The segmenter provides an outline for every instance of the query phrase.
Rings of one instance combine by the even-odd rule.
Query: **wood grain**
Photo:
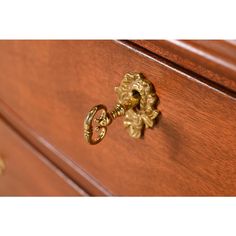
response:
[[[0,97],[6,103],[20,116],[24,123],[28,124],[49,143],[60,150],[72,161],[78,164],[100,183],[107,188],[110,193],[116,195],[236,195],[236,119],[235,98],[218,89],[201,82],[198,77],[178,68],[173,64],[152,55],[145,54],[125,44],[105,41],[0,41],[1,54],[0,59]],[[130,138],[122,125],[122,119],[117,120],[109,129],[105,139],[100,145],[90,146],[83,140],[83,121],[90,108],[97,104],[102,103],[112,108],[116,101],[114,89],[120,82],[124,74],[130,71],[141,72],[153,82],[160,100],[159,108],[163,114],[156,128],[147,131],[143,140],[135,140]]]
[[[216,83],[236,92],[236,42],[231,40],[174,40],[134,40],[133,42],[175,63],[200,75]]]
[[[69,196],[88,195],[83,190],[74,183],[60,171],[51,165],[48,160],[33,149],[25,142],[4,123],[2,119],[0,119],[0,157],[4,160],[6,168],[1,176],[0,174],[0,195],[3,196]]]
[[[80,184],[81,187],[87,191],[90,195],[103,196],[108,196],[112,194],[104,187],[100,184],[93,178],[83,169],[82,169],[78,163],[71,161],[69,157],[62,153],[59,148],[56,148],[43,137],[41,136],[30,127],[30,125],[25,124],[19,116],[5,103],[0,99],[0,113],[4,120],[13,129],[25,140],[31,144],[35,149],[43,155],[49,158],[53,164],[62,170],[66,174],[74,181]]]

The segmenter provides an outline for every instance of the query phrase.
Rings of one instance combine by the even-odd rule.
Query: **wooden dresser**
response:
[[[78,196],[202,196],[225,196],[236,195],[236,41],[179,41],[149,40],[117,41],[65,41],[9,41],[0,41],[0,195],[9,196]],[[123,125],[123,118],[117,118],[107,130],[105,138],[98,145],[89,145],[84,138],[84,120],[90,109],[97,104],[105,104],[109,110],[116,104],[117,98],[113,88],[118,86],[127,72],[141,72],[153,85],[158,98],[157,108],[160,112],[153,129],[146,129],[143,137],[139,139],[130,137]]]

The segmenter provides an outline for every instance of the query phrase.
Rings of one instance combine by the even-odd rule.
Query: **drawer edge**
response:
[[[100,184],[76,163],[76,164],[61,152],[53,146],[45,139],[37,133],[22,120],[4,101],[0,99],[0,115],[3,120],[16,132],[28,143],[41,154],[46,158],[47,162],[51,164],[55,168],[59,169],[66,176],[75,184],[82,187],[86,191],[85,195],[111,196],[112,194],[104,187]]]

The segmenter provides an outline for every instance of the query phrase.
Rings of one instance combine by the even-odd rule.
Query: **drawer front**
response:
[[[108,189],[113,195],[236,195],[236,102],[234,98],[203,83],[193,76],[176,68],[162,60],[145,54],[116,42],[106,41],[2,41],[0,45],[1,52],[0,61],[0,91],[1,99],[6,103],[28,124],[38,133],[89,173]],[[130,138],[124,129],[121,118],[116,121],[109,127],[107,135],[101,143],[95,146],[88,145],[83,138],[83,121],[88,111],[92,106],[102,103],[111,108],[117,100],[113,88],[119,84],[123,75],[130,71],[142,72],[154,85],[160,100],[159,108],[162,114],[161,118],[157,126],[152,130],[147,130],[144,139],[137,140]]]
[[[65,195],[72,196],[85,195],[85,192],[73,183],[58,170],[54,167],[42,156],[38,152],[34,150],[26,143],[0,119],[0,196],[47,196],[45,195],[54,196]]]

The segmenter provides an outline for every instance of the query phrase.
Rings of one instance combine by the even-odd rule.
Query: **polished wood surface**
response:
[[[133,42],[177,64],[198,74],[203,76],[208,79],[216,83],[236,92],[236,40],[134,40]]]
[[[52,165],[48,160],[33,149],[30,145],[25,142],[9,127],[0,118],[0,158],[5,162],[5,169],[0,178],[0,195],[3,196],[71,196],[88,195],[74,183],[59,170]]]
[[[236,108],[236,100],[231,94],[202,82],[201,78],[196,75],[178,67],[166,60],[122,42],[99,41],[1,41],[0,46],[1,53],[0,60],[0,92],[3,103],[10,107],[23,123],[28,124],[35,133],[62,153],[70,162],[84,170],[97,182],[99,186],[104,186],[107,194],[123,195],[236,195]],[[119,84],[123,75],[130,71],[142,72],[154,85],[160,100],[159,108],[162,113],[159,123],[154,129],[146,132],[144,139],[139,140],[131,139],[122,126],[122,119],[116,121],[109,128],[107,136],[101,144],[94,146],[87,145],[83,138],[83,121],[90,108],[97,104],[102,103],[111,108],[117,100],[113,88]],[[52,160],[63,169],[59,157]]]
[[[5,103],[0,99],[0,114],[4,117],[6,122],[18,133],[38,151],[48,158],[57,166],[62,169],[65,174],[69,175],[72,180],[80,184],[80,186],[84,188],[89,195],[104,196],[102,195],[108,196],[112,194],[104,187],[100,184],[93,178],[83,169],[76,163],[71,160],[62,152],[57,148],[51,144],[44,138],[37,133],[27,124]]]

